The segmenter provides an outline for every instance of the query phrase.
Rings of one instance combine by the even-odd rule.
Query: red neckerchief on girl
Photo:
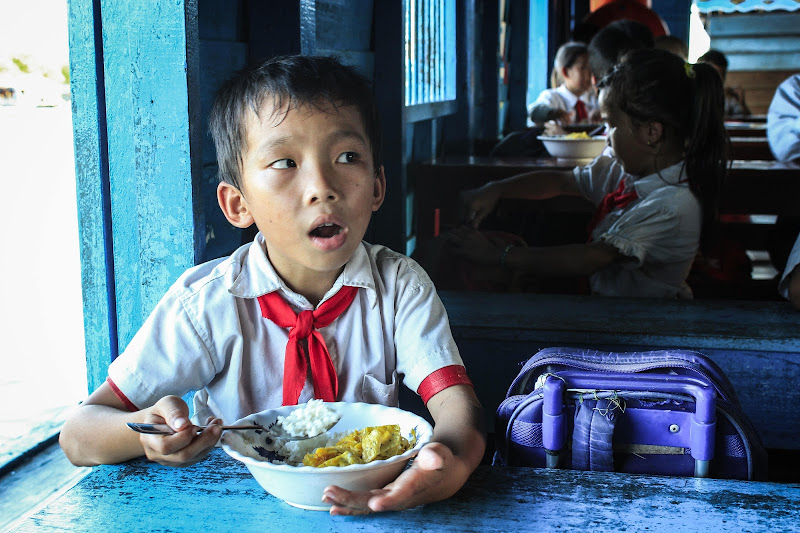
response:
[[[582,100],[578,99],[575,105],[576,117],[576,122],[581,122],[588,119],[588,115],[585,104]]]
[[[592,239],[592,233],[601,220],[613,210],[617,208],[623,208],[639,197],[634,187],[629,192],[625,192],[625,180],[623,179],[616,190],[606,195],[601,202],[587,227],[590,243]]]
[[[277,291],[257,297],[263,316],[281,327],[289,328],[289,339],[286,345],[283,382],[283,405],[297,405],[300,394],[305,384],[309,361],[315,398],[330,402],[336,401],[338,394],[338,378],[324,339],[317,329],[329,325],[345,311],[355,298],[359,287],[343,286],[336,294],[322,304],[314,311],[306,310],[296,314]],[[303,345],[303,339],[307,339],[308,354]]]

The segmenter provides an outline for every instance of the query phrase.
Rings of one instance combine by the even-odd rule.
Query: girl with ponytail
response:
[[[720,77],[709,64],[688,64],[675,54],[659,49],[632,50],[598,85],[600,106],[607,129],[609,148],[588,165],[569,171],[535,171],[488,184],[463,194],[469,223],[453,231],[449,239],[454,253],[477,263],[503,265],[512,273],[543,278],[567,276],[589,276],[593,295],[692,298],[692,292],[686,280],[701,242],[707,243],[716,217],[720,187],[727,168],[728,139],[724,126],[724,93]],[[501,198],[543,199],[561,195],[585,196],[598,207],[588,230],[588,242],[549,247],[496,247],[476,229]]]

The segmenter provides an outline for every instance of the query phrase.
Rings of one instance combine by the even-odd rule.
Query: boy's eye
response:
[[[341,163],[355,163],[358,159],[358,153],[354,152],[345,152],[340,154],[336,160],[336,162]]]
[[[277,169],[282,169],[293,168],[297,167],[296,162],[290,159],[282,159],[273,162],[270,167]]]

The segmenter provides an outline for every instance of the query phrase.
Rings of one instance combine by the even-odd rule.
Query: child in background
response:
[[[539,96],[528,108],[528,126],[543,125],[551,120],[562,125],[598,122],[599,112],[592,81],[587,47],[584,43],[572,42],[561,46],[556,54],[551,83],[553,88],[543,91]]]
[[[76,465],[115,463],[142,456],[163,464],[181,466],[202,460],[220,438],[222,421],[231,422],[255,412],[319,398],[328,401],[366,402],[397,406],[400,380],[421,395],[436,424],[432,441],[421,450],[413,465],[382,491],[352,492],[334,486],[326,487],[322,501],[332,505],[331,514],[353,514],[406,508],[454,495],[481,460],[485,447],[481,410],[451,334],[445,311],[428,276],[414,261],[387,248],[362,242],[372,213],[381,206],[386,188],[376,105],[367,80],[332,58],[294,56],[270,60],[235,77],[219,91],[210,119],[219,165],[218,202],[227,219],[240,229],[255,224],[259,230],[254,241],[226,257],[189,269],[171,288],[124,351],[108,368],[108,379],[68,418],[59,440],[69,459]],[[170,436],[139,435],[126,427],[126,422],[166,423],[178,432]],[[181,396],[195,389],[193,421]],[[212,423],[198,435],[193,424]]]
[[[750,114],[749,108],[745,102],[745,98],[743,90],[725,86],[727,76],[728,64],[727,57],[721,52],[717,50],[711,49],[698,58],[698,62],[707,63],[713,66],[717,71],[721,77],[724,87],[725,103],[725,117],[745,116]]]
[[[590,276],[591,293],[600,295],[674,298],[693,297],[686,280],[701,239],[701,228],[708,232],[715,220],[720,185],[726,171],[727,139],[724,127],[721,79],[710,65],[690,65],[671,52],[653,49],[634,50],[599,83],[600,103],[613,156],[601,155],[588,165],[569,171],[540,171],[522,174],[464,193],[464,200],[471,225],[452,230],[450,238],[454,253],[483,264],[505,265],[512,272],[541,277]],[[543,199],[559,195],[583,195],[599,207],[589,231],[589,242],[550,247],[494,246],[475,229],[501,198]]]

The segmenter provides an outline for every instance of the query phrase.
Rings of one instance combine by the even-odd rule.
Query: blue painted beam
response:
[[[192,83],[197,74],[196,4],[194,0],[166,2],[158,0],[137,1],[107,0],[102,3],[102,25],[109,164],[119,346],[121,352],[171,283],[187,268],[193,266],[198,255],[195,227],[195,189],[193,181],[194,160],[200,157],[200,147],[192,137],[191,113],[199,113],[199,102],[190,102]]]
[[[87,362],[88,392],[93,391],[105,378],[107,366],[117,353],[116,332],[116,316],[114,302],[113,256],[111,252],[110,232],[111,228],[106,141],[102,46],[99,25],[96,20],[99,16],[99,1],[85,0],[71,0],[69,4],[70,81],[73,121],[80,243],[83,308]]]

